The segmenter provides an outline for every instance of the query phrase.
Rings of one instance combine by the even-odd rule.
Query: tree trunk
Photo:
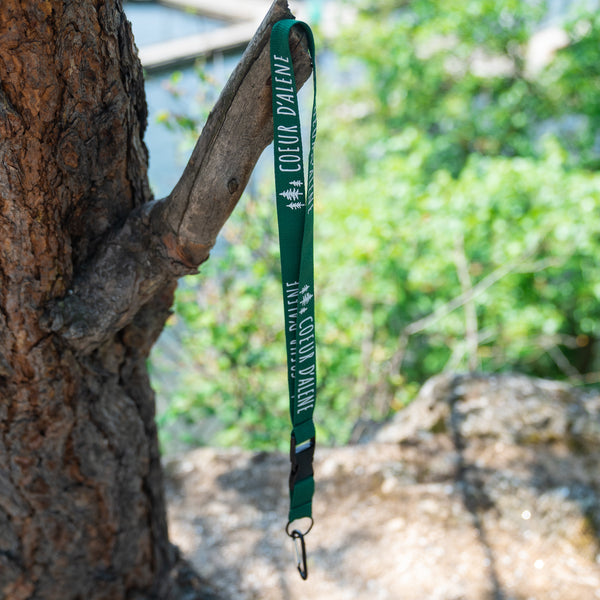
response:
[[[172,572],[177,556],[168,539],[162,477],[154,416],[155,404],[146,369],[146,359],[168,316],[177,277],[194,270],[207,256],[219,229],[237,202],[253,166],[270,137],[269,78],[264,56],[269,24],[287,15],[287,2],[276,0],[242,67],[207,124],[206,142],[200,143],[182,181],[168,199],[152,202],[147,177],[147,152],[143,139],[147,116],[141,68],[120,0],[3,0],[0,9],[0,598],[43,600],[173,598]],[[259,98],[244,120],[255,131],[250,138],[240,125],[235,102],[243,102],[248,77]],[[202,169],[218,174],[224,168],[225,191],[202,195],[196,182],[215,182]],[[231,155],[213,153],[222,139],[228,149],[248,150],[233,173]],[[199,240],[193,237],[194,226],[208,222],[217,211],[220,215]],[[239,140],[226,122],[232,112],[239,130]],[[304,80],[311,67],[304,57]],[[211,204],[210,219],[201,204]]]
[[[4,0],[0,12],[1,49],[1,154],[0,381],[2,385],[0,456],[0,595],[8,599],[129,598],[144,589],[144,595],[166,597],[160,586],[171,563],[154,415],[154,402],[144,364],[150,348],[162,328],[171,300],[172,285],[166,286],[151,310],[142,310],[128,327],[115,334],[90,356],[80,357],[55,335],[49,335],[39,328],[40,310],[50,299],[67,294],[75,270],[84,265],[111,229],[150,197],[147,175],[147,152],[142,140],[147,117],[142,74],[129,25],[118,2],[32,2]]]

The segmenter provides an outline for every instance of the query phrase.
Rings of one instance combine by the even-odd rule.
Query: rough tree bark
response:
[[[153,201],[147,179],[147,151],[143,141],[146,113],[142,71],[120,0],[2,0],[0,7],[0,598],[11,600],[175,598],[173,574],[177,556],[168,539],[162,477],[154,418],[154,399],[144,363],[168,316],[177,277],[194,271],[206,260],[217,234],[237,202],[260,153],[271,140],[270,82],[267,47],[271,23],[289,15],[286,0],[275,1],[211,114],[182,179],[167,199]],[[301,38],[296,38],[294,61],[301,82],[309,76],[311,64]]]

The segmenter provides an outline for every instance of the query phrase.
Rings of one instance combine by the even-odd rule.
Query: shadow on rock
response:
[[[283,530],[286,523],[288,460],[285,455],[200,449],[167,463],[170,526],[173,538],[203,577],[218,588],[223,598],[274,600],[311,598],[333,600],[372,598],[386,600],[598,600],[600,596],[600,395],[575,390],[563,384],[513,375],[441,375],[427,382],[416,400],[383,426],[363,429],[370,437],[345,448],[317,449],[316,464],[315,526],[308,539],[310,580],[301,582],[296,571],[293,548]]]

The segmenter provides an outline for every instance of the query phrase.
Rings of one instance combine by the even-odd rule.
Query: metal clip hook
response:
[[[294,545],[296,553],[297,561],[297,567],[300,575],[303,580],[306,580],[308,577],[307,558],[306,551],[304,536],[300,531],[294,530],[291,534],[291,536],[294,541]]]

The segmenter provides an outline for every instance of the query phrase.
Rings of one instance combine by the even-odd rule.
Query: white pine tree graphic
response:
[[[302,294],[306,294],[306,292],[308,292],[310,288],[310,286],[306,284],[306,285],[303,286],[300,293]]]
[[[292,202],[295,201],[299,201],[302,193],[301,190],[297,189],[289,189],[284,191],[279,194],[284,197],[287,201],[288,200]]]
[[[299,187],[303,185],[303,182],[299,180],[295,180],[290,182],[290,185],[297,187]]]
[[[299,312],[301,313],[299,314],[304,314],[308,309],[306,307],[302,307],[304,308],[301,308]]]
[[[300,303],[304,306],[306,306],[310,301],[313,297],[314,296],[310,293],[304,293],[302,298],[300,301]]]
[[[286,206],[294,210],[303,208],[304,204],[301,200],[303,194],[302,190],[298,189],[298,186],[302,185],[302,181],[297,180],[290,182],[290,185],[297,187],[295,188],[290,188],[280,193],[285,199],[291,202]]]

